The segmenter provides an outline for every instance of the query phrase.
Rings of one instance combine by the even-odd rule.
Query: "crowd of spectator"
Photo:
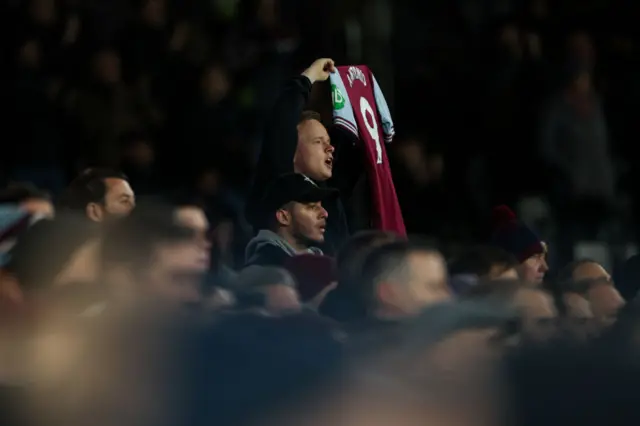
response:
[[[637,420],[639,255],[629,257],[621,248],[636,240],[640,195],[635,185],[636,93],[638,5],[625,1],[468,0],[425,2],[403,1],[184,0],[12,0],[0,5],[6,78],[0,90],[6,105],[0,191],[0,423],[10,426],[105,425],[389,425],[505,425],[631,424]],[[373,229],[366,200],[333,188],[338,167],[354,170],[333,130],[327,81],[338,65],[365,64],[375,73],[390,107],[398,134],[385,148],[408,235]],[[579,255],[587,240],[594,257]]]

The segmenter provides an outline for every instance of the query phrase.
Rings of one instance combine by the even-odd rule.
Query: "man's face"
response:
[[[525,331],[528,335],[537,339],[544,339],[550,336],[554,330],[554,325],[552,321],[557,317],[557,311],[551,296],[542,290],[536,289],[523,288],[518,291],[515,297],[514,304],[522,316]]]
[[[294,158],[294,172],[306,175],[315,180],[320,181],[325,181],[332,177],[333,159],[334,148],[331,144],[329,136],[325,127],[318,120],[307,120],[298,125],[298,140],[297,149]]]
[[[586,298],[577,293],[572,292],[563,293],[563,300],[567,310],[564,322],[563,320],[565,329],[573,336],[583,340],[587,339],[594,330],[593,313],[590,304]]]
[[[176,223],[194,231],[194,236],[197,243],[201,244],[208,254],[211,247],[212,246],[208,237],[209,223],[204,211],[200,208],[195,206],[184,206],[186,207],[181,207],[176,210],[175,217]]]
[[[209,222],[204,212],[201,208],[194,206],[185,206],[177,209],[175,215],[177,224],[188,228],[194,231],[199,238],[206,239],[209,228]]]
[[[441,255],[431,252],[416,252],[409,255],[407,262],[407,266],[409,273],[409,281],[407,282],[408,296],[407,302],[413,305],[417,310],[421,310],[426,306],[448,300],[452,297],[447,282],[447,276],[445,263]]]
[[[587,296],[594,316],[599,323],[603,325],[611,325],[615,320],[619,309],[623,307],[625,303],[620,294],[614,286],[607,282],[593,285],[588,291]]]
[[[583,321],[588,319],[593,318],[593,313],[590,305],[587,299],[583,297],[578,293],[568,292],[563,295],[563,299],[567,309],[567,316],[573,319]]]
[[[128,182],[124,180],[116,178],[108,178],[104,180],[107,190],[105,195],[104,212],[104,218],[115,217],[123,217],[129,215],[135,206],[135,196],[133,191]]]
[[[543,280],[545,275],[548,270],[548,266],[546,261],[545,254],[541,253],[532,256],[527,259],[521,263],[519,270],[521,277],[524,281],[535,283],[541,283]]]
[[[162,305],[180,307],[199,305],[203,300],[201,290],[202,277],[209,265],[209,253],[197,240],[184,240],[159,244],[156,248],[154,259],[147,273],[147,288],[153,298],[160,301]]]
[[[299,203],[295,202],[290,204],[289,212],[291,220],[290,223],[291,232],[293,236],[303,241],[309,241],[315,243],[323,243],[325,238],[326,222],[328,215],[327,211],[323,208],[321,202],[305,203]]]

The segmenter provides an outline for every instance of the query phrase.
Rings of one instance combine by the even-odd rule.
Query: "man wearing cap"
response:
[[[494,228],[490,243],[495,246],[500,247],[515,256],[519,263],[518,272],[521,279],[529,282],[538,283],[542,282],[548,269],[546,261],[547,248],[545,243],[528,227],[517,219],[516,215],[506,206],[498,206],[493,210]]]
[[[245,253],[245,266],[259,265],[264,266],[282,266],[289,257],[301,254],[322,254],[321,250],[315,246],[324,243],[328,213],[323,206],[323,202],[331,199],[337,196],[337,190],[321,188],[312,180],[304,175],[296,173],[289,173],[279,177],[268,187],[261,204],[260,213],[267,219],[268,229],[263,229],[248,243]]]

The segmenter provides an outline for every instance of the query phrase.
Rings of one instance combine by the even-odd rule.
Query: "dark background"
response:
[[[636,191],[639,85],[638,29],[640,3],[627,0],[433,0],[427,1],[405,0],[180,0],[11,0],[1,3],[3,79],[0,88],[3,104],[1,167],[3,181],[29,181],[57,194],[78,171],[90,165],[121,167],[127,173],[138,196],[180,189],[201,197],[216,228],[224,229],[239,250],[250,233],[241,214],[265,120],[283,82],[319,57],[333,57],[338,64],[367,63],[374,72],[390,104],[398,135],[390,150],[397,188],[408,229],[454,244],[485,238],[490,208],[499,202],[511,205],[559,248],[583,239],[604,242],[614,258],[634,242]],[[567,184],[566,170],[546,160],[543,145],[548,120],[558,120],[573,131],[569,158],[581,158],[584,175],[612,177],[613,190],[585,196]],[[565,90],[580,72],[592,74],[594,85],[582,103]],[[570,108],[549,119],[555,101]],[[322,94],[315,93],[313,105],[322,105]],[[572,223],[593,215],[574,231]],[[605,129],[601,137],[592,137],[594,128]]]

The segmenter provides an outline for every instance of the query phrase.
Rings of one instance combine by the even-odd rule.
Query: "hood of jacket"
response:
[[[260,230],[256,236],[248,242],[245,252],[245,259],[246,263],[251,263],[258,255],[261,249],[267,246],[274,246],[285,252],[289,256],[294,256],[300,254],[286,241],[274,232],[269,230]],[[314,247],[307,248],[307,253],[322,255],[323,253],[321,249]]]

